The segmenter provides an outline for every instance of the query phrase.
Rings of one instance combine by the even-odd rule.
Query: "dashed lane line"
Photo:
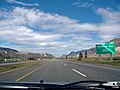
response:
[[[83,76],[84,77],[88,77],[86,75],[80,72],[75,69],[72,69],[73,71]]]
[[[64,66],[67,66],[65,63]]]

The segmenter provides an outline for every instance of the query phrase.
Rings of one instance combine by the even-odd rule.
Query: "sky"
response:
[[[11,48],[18,50],[21,52],[31,52],[38,53],[45,52],[53,54],[55,56],[60,56],[64,54],[66,54],[72,51],[77,51],[86,49],[94,47],[97,44],[103,43],[110,40],[114,38],[119,38],[120,36],[120,0],[0,0],[0,47],[4,47]]]

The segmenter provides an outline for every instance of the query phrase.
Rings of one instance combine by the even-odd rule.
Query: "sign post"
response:
[[[101,59],[101,54],[99,54],[99,58]]]
[[[110,58],[112,61],[112,54],[110,54]]]

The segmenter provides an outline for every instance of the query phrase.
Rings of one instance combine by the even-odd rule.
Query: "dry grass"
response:
[[[17,64],[9,65],[0,66],[0,73],[3,72],[15,69],[19,68],[33,66],[31,65],[37,64],[37,61],[27,61],[24,63]]]

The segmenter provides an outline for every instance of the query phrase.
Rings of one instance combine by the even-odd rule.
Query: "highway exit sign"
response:
[[[107,42],[104,44],[97,44],[96,47],[96,54],[115,54],[115,46],[114,42]]]

